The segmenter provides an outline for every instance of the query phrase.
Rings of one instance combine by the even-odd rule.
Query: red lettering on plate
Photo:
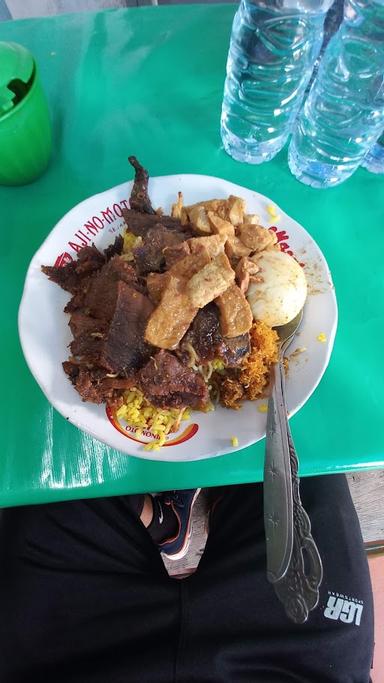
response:
[[[114,214],[110,208],[111,207],[107,207],[104,211],[101,211],[101,215],[109,224],[115,220]]]
[[[71,248],[75,251],[76,251],[76,253],[80,251],[83,247],[83,245],[75,243],[76,242],[69,241],[68,243]]]
[[[82,231],[78,231],[75,235],[76,238],[79,239],[83,247],[87,246],[89,240],[86,239],[88,238],[84,238],[84,237],[81,232]]]
[[[97,229],[103,229],[104,227],[104,222],[97,216],[93,216],[92,221],[94,225]]]
[[[294,254],[293,253],[290,249],[289,244],[285,242],[280,242],[279,245],[281,251],[284,252],[288,253],[290,255]]]
[[[113,210],[117,217],[122,217],[122,210],[119,204],[115,203],[113,206]]]
[[[85,240],[88,242],[91,242],[91,240],[88,236],[84,234],[82,230],[80,230],[75,234],[78,235],[80,234],[83,238]]]
[[[72,240],[68,242],[68,247],[77,253],[84,247],[93,242],[92,238],[107,225],[112,225],[107,231],[112,233],[117,232],[122,226],[122,222],[117,222],[123,215],[122,208],[126,209],[130,208],[128,200],[124,199],[113,204],[112,208],[108,206],[103,210],[100,210],[100,215],[95,215],[84,223],[82,227],[73,236]],[[74,260],[72,256],[65,252],[70,260]],[[60,259],[62,255],[57,258]]]
[[[276,234],[277,242],[281,251],[291,256],[298,262],[301,267],[304,267],[304,263],[298,261],[298,260],[291,249],[287,240],[289,240],[289,234],[284,230],[277,231],[279,230],[276,226],[272,226],[268,229]]]
[[[95,226],[93,222],[89,220],[89,221],[86,222],[83,227],[88,231],[94,236],[98,232],[98,228]]]
[[[137,426],[126,425],[125,427],[126,431],[132,432],[135,433],[137,432],[138,428]]]
[[[274,232],[275,232],[278,244],[279,243],[280,243],[289,239],[289,235],[287,234],[285,230],[282,230],[278,231],[278,228],[276,226],[272,226],[268,229],[270,230]]]
[[[72,257],[68,252],[64,252],[58,256],[55,262],[54,267],[58,268],[59,267],[63,267],[69,263],[74,260],[73,259]]]

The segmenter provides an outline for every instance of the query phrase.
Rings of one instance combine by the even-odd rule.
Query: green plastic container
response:
[[[22,46],[15,43],[0,42],[0,185],[23,185],[35,180],[43,173],[49,163],[52,147],[52,138],[51,125],[47,101],[39,80],[36,64],[30,52]]]

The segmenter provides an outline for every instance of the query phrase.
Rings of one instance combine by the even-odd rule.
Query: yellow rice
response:
[[[167,434],[177,431],[182,420],[188,420],[190,417],[190,408],[178,409],[174,408],[168,409],[160,409],[154,406],[148,401],[140,390],[133,388],[124,393],[124,403],[117,411],[117,417],[124,420],[129,424],[138,428],[137,434],[139,437],[144,429],[150,430],[155,437],[154,441],[147,443],[144,447],[145,450],[159,450],[166,440]]]
[[[139,246],[142,242],[142,237],[134,235],[135,234],[127,230],[123,236],[123,253],[125,260],[130,261],[134,259],[133,249]]]

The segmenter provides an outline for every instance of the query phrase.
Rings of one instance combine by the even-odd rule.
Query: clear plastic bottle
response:
[[[344,0],[333,0],[333,3],[326,15],[324,23],[323,40],[320,52],[315,62],[310,81],[306,89],[305,98],[308,94],[311,86],[317,74],[318,68],[322,58],[322,56],[331,38],[337,31],[341,23],[343,18]]]
[[[319,188],[337,185],[352,175],[376,140],[384,126],[384,0],[345,0],[344,19],[338,31],[331,40],[325,52],[316,77],[302,111],[297,119],[289,150],[289,165],[293,174],[304,183]]]
[[[377,174],[384,174],[384,131],[381,136],[369,151],[362,163],[365,168],[371,172]]]
[[[284,145],[290,133],[322,44],[324,17],[333,0],[242,0],[234,19],[228,58],[221,121],[221,134],[225,149],[235,159],[252,163],[261,163],[274,157]]]

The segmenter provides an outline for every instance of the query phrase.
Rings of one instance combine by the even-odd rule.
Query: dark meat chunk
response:
[[[135,177],[130,198],[130,204],[131,208],[142,213],[153,214],[155,213],[148,195],[148,184],[149,174],[139,163],[135,156],[129,156],[128,160],[135,170]]]
[[[114,312],[117,294],[118,279],[110,281],[108,277],[104,277],[102,272],[98,277],[94,279],[90,285],[82,303],[82,304],[90,314],[90,315],[100,319],[111,320]]]
[[[114,256],[90,282],[82,304],[87,309],[91,316],[104,320],[111,320],[114,314],[119,280],[139,289],[136,273],[132,266],[119,256]]]
[[[91,278],[84,278],[83,284],[79,291],[71,298],[64,308],[64,312],[72,314],[72,313],[77,311],[83,308],[84,304],[85,297],[91,282]]]
[[[99,369],[90,369],[81,366],[72,360],[63,362],[63,369],[82,398],[83,401],[89,401],[95,403],[102,403],[105,399],[103,393],[100,389],[100,384],[107,373]]]
[[[76,338],[81,336],[85,334],[101,334],[105,332],[107,328],[107,324],[106,321],[103,321],[90,317],[84,313],[79,311],[75,311],[71,316],[69,322],[69,326],[71,330],[73,337]]]
[[[88,366],[100,365],[100,360],[103,349],[103,335],[95,337],[87,333],[85,333],[80,335],[70,343],[70,350],[73,357],[80,362],[84,363]],[[105,370],[109,372],[114,370],[105,363]]]
[[[199,310],[190,329],[185,336],[180,345],[180,356],[184,362],[190,361],[190,355],[188,351],[188,344],[192,346],[198,357],[199,362],[203,364],[216,358],[221,358],[226,366],[230,367],[239,365],[243,359],[250,351],[250,341],[248,333],[234,338],[227,338],[222,336],[220,326],[219,311],[215,303],[211,303]]]
[[[151,355],[152,347],[143,340],[146,326],[154,307],[147,297],[120,280],[117,285],[117,298],[113,318],[103,346],[100,362],[104,367],[108,367],[112,373],[130,375],[142,367]]]
[[[102,253],[93,245],[89,247],[85,247],[78,252],[76,266],[76,271],[78,275],[82,277],[89,275],[100,268],[104,263],[105,259]]]
[[[145,288],[138,281],[134,268],[121,256],[115,255],[97,272],[83,280],[76,293],[64,308],[64,312],[71,313],[86,308],[88,313],[97,318],[109,320],[113,313],[116,296],[116,288],[118,280],[122,280],[141,291]]]
[[[160,224],[150,229],[144,238],[144,243],[140,246],[134,249],[135,263],[141,275],[146,275],[151,272],[161,272],[165,266],[165,257],[164,250],[169,247],[173,247],[181,243],[187,238],[185,234],[176,231],[172,231]]]
[[[122,281],[116,284],[116,294],[112,319],[110,323],[92,318],[83,313],[77,312],[71,316],[70,325],[75,337],[70,346],[73,356],[71,360],[64,363],[63,368],[84,400],[99,403],[105,401],[112,405],[117,405],[124,390],[132,386],[135,372],[149,360],[153,348],[144,341],[144,331],[153,306],[147,297]],[[107,377],[112,374],[117,377]]]
[[[205,362],[218,357],[220,348],[222,344],[223,340],[220,330],[220,325],[217,306],[212,302],[198,311],[190,330],[187,334],[188,338],[200,361]]]
[[[62,267],[48,266],[42,266],[42,271],[47,275],[49,279],[56,283],[65,290],[75,295],[82,287],[85,279],[98,270],[105,264],[105,256],[94,246],[89,247],[85,247],[78,252],[77,260],[71,262]]]
[[[105,371],[99,369],[83,367],[72,360],[63,362],[63,369],[82,398],[83,401],[88,401],[98,404],[105,402],[113,408],[119,407],[122,403],[124,391],[134,386],[135,382],[134,378],[115,378],[106,376]]]
[[[127,284],[131,284],[136,286],[137,282],[137,278],[136,273],[134,269],[123,257],[119,256],[114,256],[105,266],[99,274],[103,273],[105,277],[109,277],[113,281],[117,280],[121,280]]]
[[[131,232],[137,236],[141,236],[144,237],[150,229],[160,222],[162,225],[170,230],[174,230],[185,233],[190,237],[194,237],[189,225],[183,226],[179,219],[164,215],[160,216],[156,214],[153,215],[140,213],[131,209],[122,209],[122,213],[129,232]]]
[[[105,260],[109,261],[113,256],[122,254],[124,241],[122,236],[118,235],[117,237],[116,235],[115,241],[111,244],[104,250]]]
[[[245,357],[249,354],[251,349],[249,332],[245,334],[232,338],[223,338],[223,344],[220,350],[219,356],[224,362],[227,367],[234,367],[239,365]]]
[[[73,384],[75,384],[76,378],[78,377],[79,373],[79,367],[78,363],[77,363],[72,360],[68,360],[63,362],[62,365],[65,372],[68,376]]]
[[[78,360],[84,362],[88,365],[96,365],[100,362],[100,358],[102,351],[104,338],[108,329],[108,322],[93,318],[80,311],[76,311],[71,316],[69,323],[70,328],[74,338],[70,345],[70,349],[73,356]]]
[[[164,250],[165,261],[167,270],[169,269],[179,261],[183,259],[186,256],[191,255],[190,246],[187,241],[182,241],[182,242],[173,246],[167,246]]]
[[[138,374],[141,389],[148,400],[154,405],[160,408],[181,408],[189,406],[193,408],[203,408],[209,401],[208,389],[201,375],[182,365],[173,354],[162,349],[154,356]]]

